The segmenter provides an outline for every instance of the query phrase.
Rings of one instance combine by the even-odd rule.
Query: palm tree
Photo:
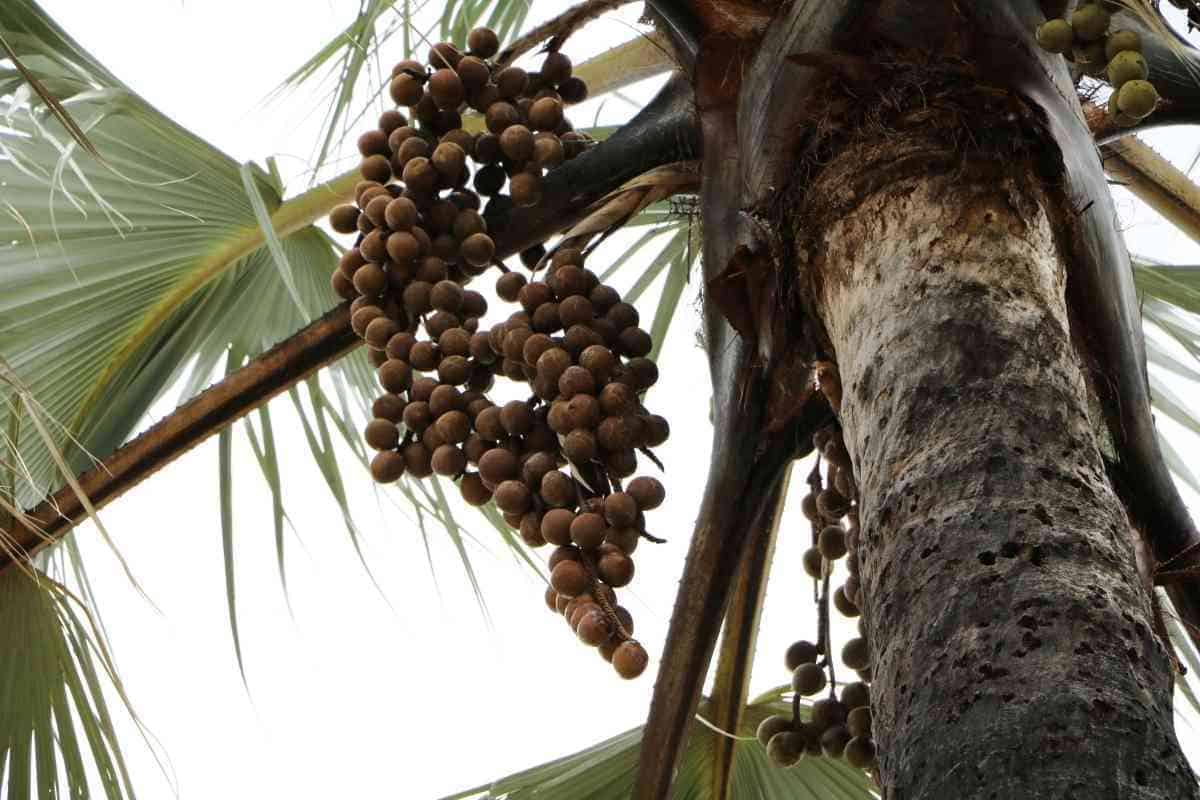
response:
[[[1146,362],[1193,381],[1198,368],[1163,343],[1165,336],[1200,358],[1196,269],[1132,262],[1117,231],[1105,170],[1200,242],[1200,190],[1135,138],[1145,126],[1200,123],[1200,58],[1146,0],[1107,4],[1113,29],[1136,30],[1163,107],[1141,123],[1120,125],[1094,101],[1099,83],[1035,44],[1036,27],[1074,3],[779,3],[751,0],[649,0],[656,31],[577,67],[596,96],[654,74],[673,73],[653,100],[595,147],[548,173],[540,203],[514,212],[494,240],[506,258],[569,230],[574,241],[606,236],[617,223],[661,225],[666,245],[650,269],[669,278],[652,330],[660,343],[689,272],[693,231],[666,204],[671,195],[695,195],[702,228],[703,336],[711,367],[714,454],[646,725],[578,754],[459,795],[657,798],[675,796],[920,798],[1065,795],[1195,797],[1200,791],[1175,739],[1172,714],[1178,657],[1196,669],[1200,609],[1193,564],[1200,539],[1171,478],[1196,481],[1170,444],[1156,435],[1150,407],[1198,431],[1200,424]],[[275,165],[239,164],[157,112],[62,32],[32,0],[1,7],[0,242],[0,304],[3,464],[0,630],[8,636],[0,692],[0,779],[13,797],[56,796],[60,771],[73,791],[85,792],[89,762],[110,799],[133,795],[102,689],[112,672],[72,527],[209,435],[219,435],[228,597],[239,661],[229,516],[231,422],[257,413],[252,445],[272,490],[278,547],[285,520],[268,400],[286,390],[306,415],[304,433],[353,539],[356,533],[332,445],[338,434],[365,460],[357,429],[375,391],[370,362],[327,278],[343,247],[315,223],[355,195],[356,169],[288,198]],[[838,759],[807,757],[788,769],[772,766],[763,747],[721,734],[751,732],[766,716],[811,708],[780,689],[748,702],[752,652],[789,468],[818,444],[857,503],[852,538],[869,671],[876,761],[869,774]],[[333,65],[339,85],[314,166],[321,167],[338,141],[374,52],[399,33],[410,56],[420,20],[392,0],[365,0],[351,24],[287,80],[299,85]],[[437,36],[458,41],[483,21],[509,42],[503,60],[564,39],[622,0],[588,0],[525,32],[524,3],[495,0],[441,8]],[[397,485],[414,509],[462,537],[442,483],[405,478]],[[182,380],[188,401],[140,436],[129,438],[153,402]],[[831,601],[828,560],[817,557],[823,619]],[[715,683],[708,698],[700,692],[724,625]],[[488,514],[503,542],[523,547],[494,509]],[[818,644],[832,656],[826,622]],[[1172,0],[1197,18],[1194,0]]]

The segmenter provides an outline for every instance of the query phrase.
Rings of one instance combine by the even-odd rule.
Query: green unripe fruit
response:
[[[758,740],[764,747],[768,745],[772,738],[778,734],[790,731],[792,727],[792,722],[790,718],[782,715],[776,715],[765,718],[756,730],[756,736]]]
[[[1074,32],[1070,23],[1063,19],[1052,19],[1039,26],[1036,33],[1037,42],[1046,51],[1059,54],[1068,52],[1071,48],[1074,41]]]
[[[1118,53],[1109,63],[1107,67],[1107,73],[1109,81],[1114,88],[1118,89],[1126,83],[1133,80],[1145,80],[1148,76],[1149,72],[1147,63],[1140,53],[1131,50],[1127,50]]]
[[[1150,115],[1156,108],[1159,98],[1158,94],[1153,85],[1146,80],[1136,79],[1125,83],[1119,91],[1117,104],[1120,111],[1138,120],[1142,119]]]
[[[1109,12],[1097,4],[1079,6],[1071,15],[1070,23],[1076,37],[1085,41],[1095,41],[1103,38],[1107,32],[1111,18]]]
[[[1142,52],[1142,45],[1140,36],[1136,31],[1128,30],[1121,30],[1111,34],[1106,38],[1105,45],[1106,56],[1110,61],[1120,53],[1128,51]]]
[[[1130,127],[1136,124],[1137,120],[1131,116],[1120,111],[1118,104],[1119,93],[1115,91],[1110,96],[1108,103],[1108,114],[1119,127]]]

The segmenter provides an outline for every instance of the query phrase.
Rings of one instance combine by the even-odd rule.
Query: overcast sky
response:
[[[707,365],[696,343],[695,284],[690,287],[663,351],[663,377],[648,405],[669,417],[675,434],[660,453],[667,469],[668,503],[651,514],[650,529],[670,544],[638,548],[636,580],[625,596],[653,660],[645,677],[622,683],[595,652],[575,642],[564,622],[544,609],[540,579],[514,560],[480,516],[465,509],[461,515],[477,538],[467,544],[488,611],[484,617],[447,536],[431,531],[429,562],[422,539],[396,496],[376,491],[348,457],[344,460],[347,486],[375,585],[358,561],[336,508],[310,458],[288,400],[273,404],[289,518],[287,570],[292,614],[280,586],[275,561],[269,494],[239,426],[235,449],[236,551],[241,628],[248,692],[237,671],[226,613],[218,506],[216,440],[206,443],[104,510],[104,521],[161,615],[138,596],[88,525],[81,532],[119,667],[139,716],[167,755],[182,798],[436,797],[578,749],[643,721],[709,454]],[[354,3],[214,0],[203,3],[42,1],[51,14],[105,65],[167,114],[241,161],[276,155],[295,189],[302,188],[322,113],[321,96],[302,92],[267,106],[261,100],[291,71],[352,19]],[[792,639],[815,636],[815,619],[799,562],[808,534],[794,489],[792,511],[784,522],[763,622],[753,692],[786,682],[782,653]],[[1200,264],[1200,248],[1119,191],[1119,207],[1133,250],[1165,261]],[[632,37],[637,8],[594,24],[567,49],[578,60]],[[163,797],[165,784],[149,754],[126,724],[125,747],[142,797]],[[1190,162],[1199,139],[1194,128],[1150,137],[1176,163]],[[610,98],[600,118],[620,122],[630,107]],[[651,316],[659,293],[655,286],[640,301],[643,318]],[[558,4],[538,2],[529,19],[545,18]],[[154,418],[172,411],[176,394],[156,406]],[[629,92],[643,100],[652,86]],[[1194,753],[1195,735],[1184,732]]]

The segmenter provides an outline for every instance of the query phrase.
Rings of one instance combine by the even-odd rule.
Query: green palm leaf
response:
[[[106,650],[100,645],[88,615],[64,588],[44,575],[10,570],[0,574],[0,650],[6,655],[0,673],[0,782],[10,800],[89,796],[89,786],[108,800],[120,800],[134,796],[107,706],[105,684],[115,688],[122,702],[128,706]]]
[[[731,795],[739,800],[863,800],[876,796],[870,779],[861,771],[852,768],[839,759],[805,758],[795,767],[783,770],[770,764],[763,746],[752,737],[756,726],[769,715],[790,713],[791,703],[783,699],[782,690],[773,690],[747,706],[744,717],[745,729],[735,748]],[[540,800],[623,800],[631,796],[641,744],[641,727],[624,732],[587,749],[500,779],[491,783],[449,796],[441,800],[464,800],[468,798],[518,800],[533,798]],[[716,737],[725,735],[698,721],[693,721],[674,787],[673,798],[699,800],[711,797],[713,754]],[[702,702],[698,716],[703,717],[708,709]]]

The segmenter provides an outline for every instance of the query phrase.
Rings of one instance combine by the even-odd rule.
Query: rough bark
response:
[[[1131,525],[1108,482],[1090,421],[1085,378],[1072,342],[1065,298],[1066,275],[1053,222],[1061,213],[1043,190],[1034,165],[962,157],[921,129],[858,140],[825,165],[796,211],[806,222],[815,299],[844,385],[841,414],[860,489],[862,597],[873,654],[873,701],[882,780],[888,798],[1196,798],[1200,792],[1175,738],[1172,715],[1172,663],[1154,632],[1149,590],[1135,563]]]

